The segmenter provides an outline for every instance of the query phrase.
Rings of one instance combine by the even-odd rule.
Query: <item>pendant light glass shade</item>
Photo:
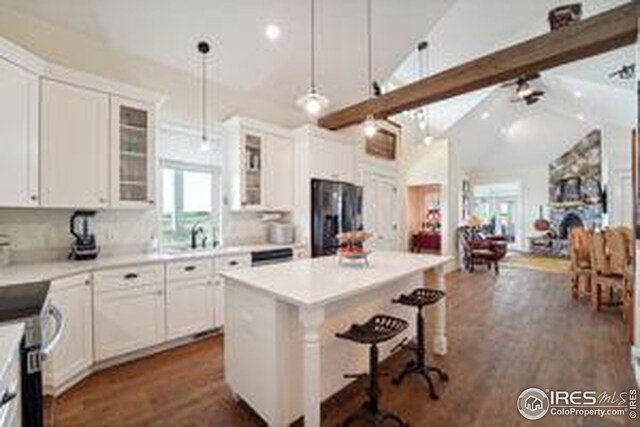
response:
[[[310,88],[308,93],[298,98],[297,105],[305,111],[308,115],[313,116],[317,116],[320,112],[328,107],[329,103],[328,99],[317,92],[315,88]]]
[[[376,134],[378,130],[378,126],[375,119],[372,114],[371,116],[370,113],[363,124],[363,131],[364,133],[367,138],[372,138]]]
[[[319,115],[323,110],[327,108],[329,104],[329,100],[318,92],[315,81],[315,0],[311,0],[310,3],[310,84],[308,92],[304,95],[298,98],[296,104],[304,110],[307,115],[314,116]]]

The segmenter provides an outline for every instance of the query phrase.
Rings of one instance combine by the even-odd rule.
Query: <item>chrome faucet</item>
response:
[[[191,249],[195,249],[198,247],[197,242],[197,238],[200,234],[202,237],[202,242],[201,244],[202,248],[206,248],[207,237],[205,233],[204,229],[201,224],[197,223],[192,227],[191,232]]]

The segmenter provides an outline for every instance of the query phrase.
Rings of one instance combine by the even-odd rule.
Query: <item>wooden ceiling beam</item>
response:
[[[640,9],[640,0],[634,0],[629,3],[555,31],[545,34],[425,78],[392,91],[371,100],[361,102],[334,112],[329,113],[319,119],[318,124],[322,127],[335,130],[364,121],[367,114],[373,114],[377,118],[384,118],[408,110],[501,83],[531,73],[538,72],[607,52],[636,42],[638,30],[638,16]]]

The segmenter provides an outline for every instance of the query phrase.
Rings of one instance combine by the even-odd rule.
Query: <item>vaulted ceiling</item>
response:
[[[608,79],[608,74],[620,66],[634,61],[634,48],[630,47],[543,73],[541,78],[532,82],[536,87],[544,90],[546,94],[538,103],[528,106],[522,102],[512,103],[514,87],[496,87],[480,102],[444,133],[456,147],[463,169],[470,171],[490,171],[494,170],[513,171],[523,167],[547,164],[568,149],[593,129],[614,126],[629,130],[634,127],[637,119],[637,100],[634,80],[624,81]]]
[[[0,0],[0,4],[60,26],[94,37],[117,49],[187,71],[199,73],[195,43],[203,37],[213,41],[213,79],[227,86],[290,106],[306,91],[308,83],[309,33],[309,0],[9,0]],[[318,86],[329,98],[334,108],[358,101],[366,96],[366,63],[365,0],[316,0]],[[374,0],[373,9],[375,75],[381,78],[388,76],[403,60],[418,40],[428,33],[454,2],[454,0]],[[276,24],[282,28],[282,37],[275,43],[266,39],[264,32],[267,24]]]

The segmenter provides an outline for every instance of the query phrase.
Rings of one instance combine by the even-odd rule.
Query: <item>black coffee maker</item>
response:
[[[72,243],[69,255],[69,259],[82,260],[89,260],[94,259],[98,256],[99,248],[96,243],[94,232],[94,221],[95,211],[90,211],[83,210],[79,211],[75,211],[71,217],[70,222],[70,233],[77,239]]]

